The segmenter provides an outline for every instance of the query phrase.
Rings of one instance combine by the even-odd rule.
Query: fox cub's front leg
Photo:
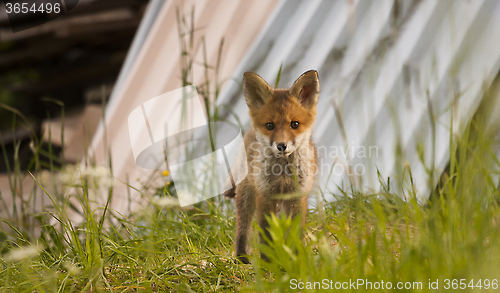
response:
[[[260,237],[260,243],[265,244],[266,242],[264,235],[267,239],[271,240],[271,235],[269,231],[269,225],[268,221],[266,217],[270,217],[274,213],[275,215],[276,211],[277,201],[271,198],[266,197],[262,195],[257,195],[257,199],[256,203],[257,207],[257,218],[259,226],[263,233],[259,233]],[[269,261],[268,257],[261,251],[260,255],[262,260]]]
[[[301,218],[301,228],[305,227],[305,222],[307,211],[307,197],[305,196],[301,196],[303,197],[286,200],[283,204],[284,211],[287,216],[292,218],[293,220],[300,212]]]
[[[247,242],[248,242],[251,224],[255,209],[255,191],[253,187],[249,183],[246,178],[241,184],[237,186],[236,191],[236,240],[235,246],[236,256],[242,263],[248,264],[249,262],[248,258],[244,256],[247,255]]]

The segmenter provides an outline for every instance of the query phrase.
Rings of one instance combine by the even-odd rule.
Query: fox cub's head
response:
[[[311,132],[316,116],[316,107],[318,100],[320,88],[317,71],[312,70],[304,73],[294,82],[290,89],[274,89],[263,79],[257,74],[250,72],[244,74],[243,90],[246,101],[249,108],[252,122],[252,126],[256,134],[257,139],[262,146],[270,146],[274,154],[281,156],[288,156],[302,146],[308,146]]]

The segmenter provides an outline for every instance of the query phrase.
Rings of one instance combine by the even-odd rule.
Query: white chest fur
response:
[[[255,176],[255,182],[260,183],[255,187],[265,196],[270,196],[297,192],[306,193],[310,192],[314,181],[315,173],[315,146],[311,144],[294,152],[287,157],[279,157],[263,149],[255,154],[252,160],[252,175]]]

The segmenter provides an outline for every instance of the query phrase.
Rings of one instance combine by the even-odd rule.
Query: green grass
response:
[[[76,225],[68,219],[69,196],[49,194],[56,209],[35,215],[43,230],[40,237],[19,226],[19,222],[4,219],[11,229],[0,234],[0,287],[3,292],[182,292],[263,291],[286,292],[304,286],[303,292],[314,292],[321,288],[346,287],[343,291],[360,292],[376,292],[377,286],[387,288],[389,282],[394,290],[398,285],[407,286],[409,292],[430,292],[429,286],[438,286],[436,292],[465,286],[464,292],[494,292],[500,278],[500,215],[498,186],[494,183],[498,175],[499,164],[491,149],[494,144],[476,121],[472,121],[461,138],[452,138],[450,166],[430,200],[422,205],[408,189],[406,202],[392,193],[387,186],[378,194],[364,194],[351,191],[339,192],[337,202],[325,203],[324,210],[310,210],[302,241],[298,221],[274,216],[271,220],[271,240],[268,246],[258,245],[255,223],[252,245],[251,265],[236,264],[232,257],[234,242],[235,221],[233,204],[224,199],[210,200],[189,209],[151,203],[148,207],[125,217],[103,206],[96,207],[92,199],[102,186],[94,183],[87,173],[81,172],[73,195],[84,218],[83,223]],[[258,259],[258,249],[264,250],[270,259],[269,264]],[[157,194],[166,197],[171,188],[157,188]],[[55,219],[58,225],[49,225],[50,219]],[[114,192],[110,188],[108,198],[112,198]]]
[[[24,177],[32,175],[48,195],[54,208],[36,214],[32,205],[39,194],[31,194],[30,200],[7,208],[17,212],[2,220],[6,229],[0,232],[0,291],[5,292],[208,292],[234,291],[313,292],[326,288],[332,291],[341,288],[347,292],[372,292],[397,290],[399,285],[409,292],[447,292],[456,288],[462,292],[498,292],[500,276],[500,196],[498,183],[500,163],[496,155],[496,129],[486,122],[494,115],[486,98],[460,137],[450,135],[449,166],[428,201],[418,202],[412,185],[405,191],[405,201],[389,189],[389,179],[379,174],[382,190],[374,194],[359,193],[354,186],[334,194],[337,200],[309,210],[305,229],[300,229],[298,220],[272,217],[270,227],[272,238],[267,246],[258,244],[258,226],[254,223],[250,266],[238,263],[233,258],[235,219],[234,203],[222,198],[212,199],[185,210],[167,200],[174,189],[166,176],[165,186],[151,186],[146,181],[140,191],[149,205],[126,216],[107,208],[115,195],[107,179],[112,174],[97,166],[57,167],[52,162],[61,159],[41,149],[41,138],[33,137],[33,159],[30,165],[31,173],[21,170],[18,162],[9,167],[12,193],[18,192]],[[75,211],[81,215],[83,222],[70,221],[67,211]],[[407,182],[412,182],[411,169],[407,164],[405,171]],[[263,250],[271,262],[260,260],[258,250]],[[95,199],[104,193],[107,200],[100,204]],[[42,156],[51,163],[41,164]],[[5,147],[0,139],[0,145],[5,156]],[[68,187],[74,187],[74,193],[68,193]],[[420,150],[426,155],[433,150]],[[151,201],[151,189],[156,196]],[[429,175],[436,171],[429,167]]]
[[[167,200],[174,189],[166,176],[165,186],[151,186],[147,181],[139,191],[148,203],[145,207],[125,216],[107,207],[116,195],[108,181],[111,171],[103,172],[103,166],[65,166],[60,158],[41,148],[42,139],[33,135],[33,156],[29,172],[21,170],[17,159],[14,166],[8,166],[12,194],[22,193],[22,179],[31,175],[46,192],[54,207],[41,213],[34,212],[33,204],[40,195],[35,193],[19,205],[6,206],[2,193],[0,198],[4,207],[17,212],[2,220],[4,231],[0,231],[0,292],[219,292],[223,291],[312,292],[327,288],[331,291],[342,288],[345,292],[372,292],[397,290],[399,285],[409,292],[448,292],[456,288],[462,292],[494,292],[499,290],[500,270],[500,196],[498,183],[500,164],[496,154],[498,128],[491,127],[490,119],[495,115],[486,97],[461,136],[450,135],[449,165],[428,201],[418,202],[412,185],[404,191],[405,201],[397,196],[389,186],[390,179],[379,174],[382,190],[373,194],[359,193],[354,185],[333,195],[338,199],[309,210],[305,230],[300,227],[297,219],[271,217],[270,231],[272,236],[267,246],[258,244],[258,226],[254,223],[250,266],[238,263],[233,258],[235,219],[234,203],[222,198],[211,199],[184,210]],[[82,222],[70,221],[68,211],[76,211],[83,218]],[[410,165],[404,166],[405,181],[412,182]],[[260,260],[258,250],[263,250],[271,262]],[[102,194],[106,194],[104,203],[95,200]],[[5,156],[5,147],[0,138],[0,145]],[[433,151],[421,149],[423,156]],[[427,167],[429,174],[437,171]],[[67,192],[69,187],[75,188],[72,193]],[[22,114],[13,112],[25,121]]]

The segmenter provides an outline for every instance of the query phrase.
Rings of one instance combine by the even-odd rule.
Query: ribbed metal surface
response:
[[[177,11],[181,18],[185,17],[187,24],[194,24],[192,41],[193,47],[188,49],[190,58],[195,59],[190,72],[189,81],[199,86],[204,85],[206,81],[228,80],[250,45],[268,19],[279,0],[257,0],[253,1],[235,0],[173,0],[171,1],[151,1],[128,57],[105,112],[105,124],[101,123],[94,137],[88,153],[99,165],[107,165],[112,161],[113,175],[118,179],[114,190],[115,197],[110,207],[126,214],[128,207],[134,209],[148,203],[137,189],[148,193],[143,183],[149,187],[157,187],[165,183],[161,171],[140,168],[135,162],[132,150],[132,146],[142,141],[131,141],[128,116],[137,107],[158,96],[183,87],[181,71],[182,65],[179,32],[188,28],[178,28]],[[214,70],[218,57],[219,47],[223,38],[224,42],[222,49],[222,60],[218,73]],[[160,103],[157,110],[162,111],[167,115],[169,109]],[[204,65],[205,60],[210,67],[208,77],[205,75],[206,69]],[[130,188],[119,181],[128,183],[137,190]],[[206,43],[196,51],[202,40]]]
[[[254,71],[273,84],[282,63],[283,67],[280,87],[289,87],[302,72],[311,69],[318,70],[321,83],[321,92],[316,123],[313,136],[321,151],[322,163],[321,189],[328,201],[332,199],[331,193],[338,193],[338,186],[349,187],[352,181],[357,189],[367,192],[380,190],[377,169],[385,181],[391,176],[391,189],[403,196],[410,187],[405,164],[411,168],[414,186],[419,196],[425,199],[448,161],[450,130],[459,135],[477,107],[483,92],[498,73],[500,64],[500,1],[489,0],[459,1],[426,0],[420,1],[365,1],[329,0],[299,1],[281,1],[266,25],[233,74],[234,83],[224,89],[218,101],[220,105],[227,104],[247,128],[249,124],[248,110],[241,92],[241,82],[244,71]],[[346,164],[356,167],[361,176],[347,176]],[[354,153],[342,155],[348,146]],[[233,115],[227,115],[228,120],[237,122]],[[343,124],[345,136],[339,121]]]

